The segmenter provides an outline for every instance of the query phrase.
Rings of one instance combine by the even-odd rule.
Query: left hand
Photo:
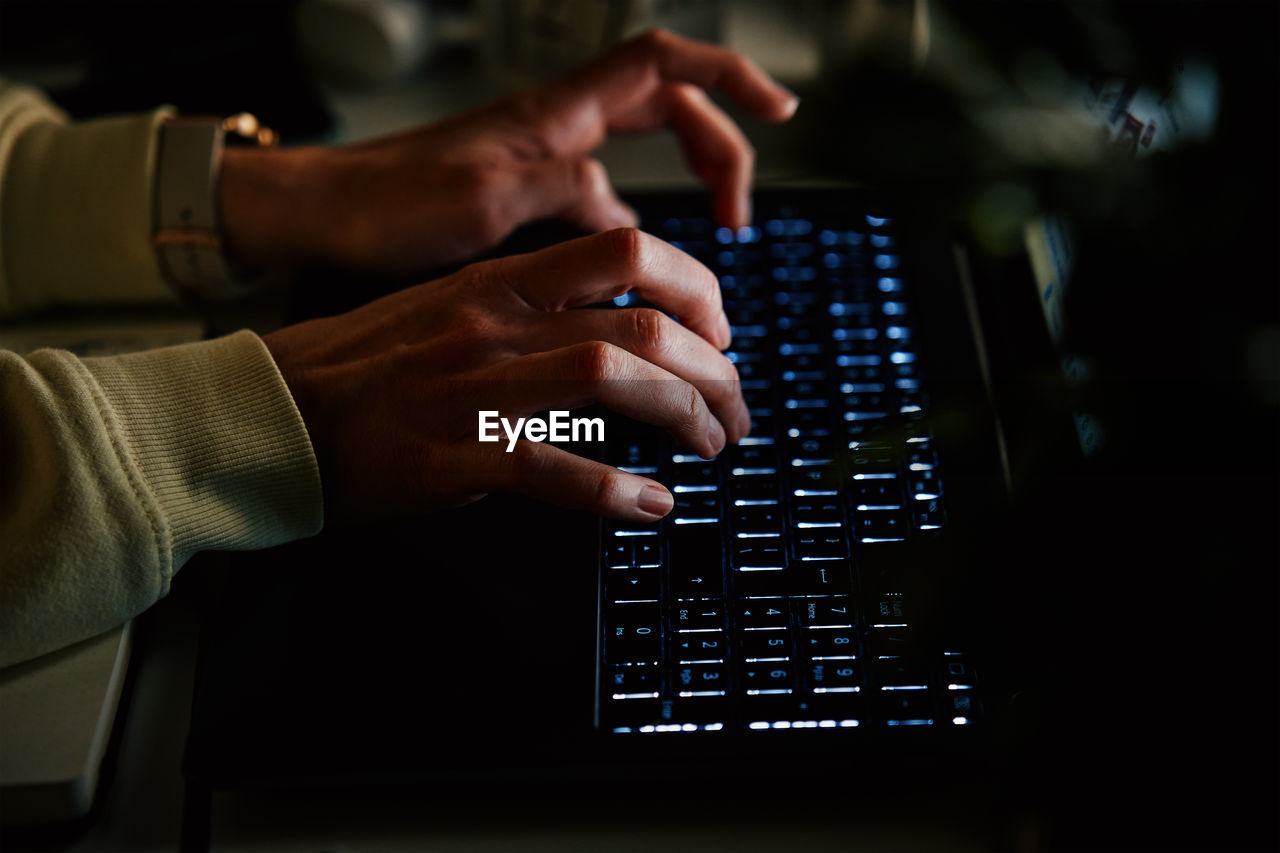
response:
[[[724,49],[655,30],[632,39],[564,77],[445,121],[374,141],[337,148],[227,149],[219,191],[224,224],[232,252],[247,266],[334,265],[359,273],[410,273],[470,257],[496,244],[523,222],[558,217],[591,231],[636,224],[633,212],[617,198],[600,163],[589,155],[611,133],[649,132],[666,127],[675,132],[691,168],[712,187],[716,220],[730,228],[749,224],[754,151],[739,128],[705,93],[719,89],[760,119],[782,122],[794,113],[798,100],[749,60]]]

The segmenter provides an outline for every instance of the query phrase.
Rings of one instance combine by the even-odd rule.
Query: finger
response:
[[[522,167],[520,199],[513,199],[521,222],[551,217],[558,218],[589,231],[601,231],[619,227],[633,227],[637,225],[637,217],[634,211],[617,197],[602,163],[592,158],[535,160]]]
[[[736,229],[751,224],[750,190],[755,161],[754,150],[738,126],[699,89],[688,85],[672,85],[666,88],[669,105],[668,124],[676,134],[691,168],[713,188],[715,218],[719,223]]]
[[[776,122],[790,118],[799,103],[795,95],[775,82],[752,61],[724,48],[685,39],[660,29],[641,35],[533,94],[544,143],[558,155],[583,154],[599,145],[608,130],[657,129],[633,126],[636,109],[660,94],[664,82],[690,83],[703,89],[721,91],[759,118]]]
[[[681,323],[720,348],[728,347],[731,337],[728,321],[723,310],[718,280],[704,265],[662,240],[634,229],[622,228],[563,242],[538,252],[491,261],[482,269],[530,306],[540,311],[557,311],[611,300],[633,290],[650,302],[679,317]]]
[[[546,501],[565,508],[586,510],[614,518],[643,522],[655,521],[671,511],[675,501],[667,489],[653,481],[573,454],[548,444],[521,440],[515,446],[504,468],[505,474],[498,488]]]
[[[549,409],[574,409],[597,402],[618,413],[662,428],[683,445],[709,460],[724,449],[728,433],[694,385],[619,347],[602,341],[586,341],[546,352],[536,353],[505,360],[477,375],[499,391],[488,395],[505,417],[521,417]]]
[[[584,341],[604,341],[627,350],[645,361],[689,382],[698,390],[715,416],[725,427],[728,441],[733,444],[746,435],[750,427],[750,415],[742,397],[738,373],[731,363],[702,338],[654,309],[641,308],[625,310],[580,310],[547,315],[544,321],[530,325],[516,344],[530,351],[545,351]]]

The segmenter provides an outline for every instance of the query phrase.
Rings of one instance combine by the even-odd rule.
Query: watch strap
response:
[[[220,168],[228,131],[259,145],[274,144],[275,136],[247,113],[227,119],[178,117],[161,125],[155,189],[156,224],[153,242],[163,271],[170,282],[187,295],[205,299],[225,299],[240,296],[253,289],[253,282],[235,270],[226,255],[222,225],[217,203]]]

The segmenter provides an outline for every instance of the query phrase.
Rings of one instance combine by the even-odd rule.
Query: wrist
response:
[[[230,148],[224,152],[218,188],[218,199],[229,255],[242,265],[266,269],[292,268],[326,261],[329,223],[334,208],[331,202],[334,171],[328,149],[316,147],[281,149]]]

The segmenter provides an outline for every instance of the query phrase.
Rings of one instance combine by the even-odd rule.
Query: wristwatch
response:
[[[201,300],[222,300],[242,295],[254,289],[255,275],[234,268],[226,255],[222,225],[217,203],[219,175],[224,145],[240,144],[270,147],[279,142],[275,132],[261,125],[253,115],[244,113],[222,119],[205,117],[175,117],[161,125],[155,178],[155,225],[153,241],[165,277],[185,295]]]

